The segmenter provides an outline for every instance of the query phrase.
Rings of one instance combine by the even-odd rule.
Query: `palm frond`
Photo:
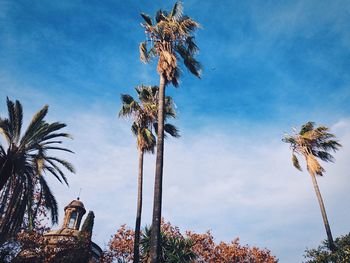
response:
[[[48,111],[48,105],[45,105],[40,111],[35,114],[25,133],[20,142],[20,148],[21,148],[30,141],[30,138],[34,136],[38,128],[43,125],[43,120],[46,115]]]
[[[198,46],[197,46],[194,41],[195,37],[194,36],[190,36],[186,38],[185,43],[186,44],[188,53],[192,56],[197,53],[199,49],[198,50]]]
[[[142,13],[140,14],[143,19],[144,19],[147,24],[147,25],[152,26],[152,20],[149,15],[145,14],[146,13]]]
[[[300,171],[302,171],[301,167],[299,163],[298,159],[295,154],[292,154],[292,162],[294,167]]]
[[[120,116],[118,117],[128,117],[135,113],[140,109],[140,105],[135,101],[133,97],[127,94],[121,94],[122,107],[118,115]]]
[[[174,19],[175,21],[179,21],[183,14],[183,7],[182,2],[176,2],[174,5],[174,6],[171,12],[170,11],[169,17]]]
[[[133,122],[132,127],[131,125],[131,130],[134,136],[137,136],[138,134],[138,126],[136,122]]]
[[[156,12],[155,19],[157,23],[158,23],[162,21],[166,20],[166,19],[165,15],[164,15],[162,10],[160,9]]]
[[[148,63],[150,58],[147,50],[147,42],[145,41],[143,42],[141,42],[139,46],[140,60],[145,63]]]
[[[45,164],[44,163],[43,170],[45,173],[49,173],[55,177],[60,183],[63,183],[61,177],[56,169],[52,167]]]
[[[170,96],[166,96],[165,99],[165,107],[164,105],[165,118],[170,118],[168,117],[175,118],[176,118],[176,112],[174,108],[175,108],[174,103],[171,97]]]
[[[322,161],[329,162],[334,162],[335,159],[334,158],[331,154],[325,151],[314,151],[313,154],[317,157],[321,159]]]
[[[3,136],[8,144],[9,145],[10,145],[12,141],[12,137],[10,131],[10,123],[8,119],[0,119],[0,132]]]
[[[182,44],[178,44],[175,48],[176,48],[177,53],[182,57],[184,64],[189,71],[194,75],[199,78],[200,78],[201,74],[201,66],[200,64],[190,53]]]
[[[334,140],[329,140],[327,141],[321,142],[319,145],[320,149],[321,148],[325,151],[333,150],[334,152],[338,150],[339,150],[340,146],[341,148],[342,146],[338,141]]]
[[[189,36],[191,34],[197,29],[201,27],[199,23],[198,23],[189,17],[187,16],[182,16],[179,22],[179,31],[181,31],[183,35]]]
[[[50,139],[57,138],[61,138],[59,137],[73,139],[73,137],[68,133],[51,133],[51,134],[44,136],[41,141],[44,142],[42,141],[46,141]]]
[[[23,109],[21,103],[17,100],[16,100],[14,109],[15,117],[15,129],[14,133],[15,139],[14,143],[16,143],[17,144],[20,138],[22,125],[23,123]]]
[[[194,75],[199,78],[201,77],[201,64],[195,59],[191,56],[188,57],[188,58],[184,60],[184,63],[187,69]]]
[[[14,134],[16,123],[15,125],[16,120],[15,113],[15,107],[13,102],[7,97],[7,101],[6,99],[7,104],[9,120],[9,129],[8,131],[12,142],[13,140],[14,142]]]
[[[305,124],[303,125],[302,126],[299,134],[302,135],[303,135],[307,132],[312,131],[314,128],[315,123],[310,121]]]
[[[46,149],[44,150],[50,150],[48,149],[55,150],[59,150],[68,152],[73,153],[74,153],[73,151],[67,148],[54,146],[49,146],[44,148]]]
[[[164,124],[164,131],[171,136],[177,138],[181,137],[179,131],[176,126],[175,126],[171,124],[168,123]]]
[[[136,101],[134,99],[131,95],[127,94],[121,94],[121,100],[123,104],[131,104]]]
[[[46,162],[50,164],[52,169],[56,170],[60,176],[60,178],[64,181],[67,186],[69,186],[67,178],[63,172],[53,161],[49,159],[45,159]]]
[[[47,159],[58,162],[59,163],[63,166],[69,171],[73,173],[76,173],[74,166],[69,162],[65,160],[60,159],[55,157],[46,157],[46,159]]]
[[[58,207],[57,202],[51,190],[46,181],[43,177],[39,177],[40,183],[41,186],[43,191],[42,192],[45,199],[45,207],[50,211],[51,215],[51,220],[52,224],[57,224],[58,222]]]
[[[178,87],[179,85],[180,74],[180,70],[179,67],[176,67],[174,70],[174,75],[171,81],[172,81],[172,83],[174,87]]]

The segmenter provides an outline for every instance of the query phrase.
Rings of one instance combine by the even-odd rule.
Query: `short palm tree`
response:
[[[293,164],[298,170],[302,170],[296,155],[297,154],[304,156],[308,172],[311,176],[313,184],[319,204],[328,239],[329,245],[331,250],[335,249],[334,243],[325,208],[321,194],[316,179],[316,175],[322,176],[325,171],[317,159],[327,162],[334,162],[334,157],[328,152],[332,151],[334,152],[338,150],[341,145],[335,138],[335,135],[329,133],[329,128],[324,126],[315,127],[315,123],[311,122],[308,122],[302,126],[299,133],[292,135],[288,135],[283,138],[283,142],[289,143],[292,150],[292,158]]]
[[[137,137],[137,143],[139,163],[138,168],[138,186],[137,209],[135,229],[134,250],[134,262],[139,262],[140,258],[139,254],[140,234],[142,207],[143,174],[143,165],[144,153],[153,153],[156,143],[156,139],[152,131],[157,129],[158,121],[157,122],[158,94],[159,90],[157,86],[143,86],[143,85],[136,88],[140,102],[139,104],[132,96],[125,94],[121,95],[122,107],[119,113],[119,117],[132,117],[134,120],[131,127],[132,133]],[[165,118],[171,117],[175,118],[176,115],[174,109],[171,97],[165,97]],[[170,135],[174,137],[180,137],[177,128],[171,124],[167,123],[165,125],[165,131]]]
[[[178,65],[181,60],[186,68],[195,76],[200,77],[201,71],[201,67],[198,61],[194,57],[198,50],[194,37],[195,30],[199,28],[199,24],[189,17],[183,14],[183,7],[181,2],[176,2],[170,13],[160,10],[156,13],[154,22],[147,14],[140,13],[145,22],[141,25],[145,28],[146,40],[140,44],[140,58],[144,63],[148,62],[154,57],[158,58],[157,70],[160,77],[159,92],[158,115],[157,151],[156,162],[153,212],[152,229],[152,237],[151,262],[158,262],[160,247],[160,233],[161,215],[162,193],[163,163],[164,141],[164,107],[165,89],[167,84],[171,83],[177,87],[179,83],[180,70]]]
[[[36,218],[39,206],[50,212],[52,224],[58,223],[58,212],[56,200],[52,192],[45,179],[45,175],[50,174],[62,183],[68,184],[66,176],[61,167],[67,168],[69,172],[74,172],[73,166],[68,162],[48,154],[54,150],[73,152],[68,149],[60,146],[63,138],[70,138],[69,134],[59,131],[67,125],[57,122],[47,123],[44,119],[48,111],[47,105],[34,115],[28,127],[21,137],[21,133],[23,118],[23,113],[22,106],[19,101],[13,102],[7,98],[8,118],[0,118],[0,132],[4,139],[5,144],[0,144],[0,243],[10,236],[18,232],[23,225],[25,217],[30,230],[34,227],[35,218]]]
[[[185,263],[189,263],[196,262],[197,254],[193,252],[194,243],[191,239],[180,236],[175,236],[170,235],[165,232],[161,231],[161,237],[162,243],[160,256],[159,263],[179,263],[177,262]],[[151,228],[146,227],[143,232],[141,242],[142,254],[143,262],[148,262],[150,256],[151,240]]]

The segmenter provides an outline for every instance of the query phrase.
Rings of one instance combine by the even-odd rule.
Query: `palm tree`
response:
[[[193,34],[198,27],[199,29],[199,24],[189,17],[183,14],[183,7],[181,2],[176,2],[170,14],[160,9],[156,14],[154,22],[147,14],[140,13],[145,22],[141,24],[145,28],[146,40],[140,44],[140,59],[145,63],[150,61],[152,57],[158,58],[157,71],[160,77],[159,92],[158,115],[158,120],[157,149],[154,194],[153,216],[152,223],[152,238],[151,261],[156,262],[159,257],[160,245],[160,231],[161,215],[162,193],[163,168],[164,134],[164,107],[165,89],[167,84],[171,83],[177,87],[179,83],[180,70],[178,66],[179,60],[182,60],[186,68],[195,76],[200,77],[201,71],[201,67],[198,61],[194,57],[198,50]]]
[[[317,159],[327,162],[334,162],[334,157],[328,152],[332,151],[335,152],[342,146],[335,138],[334,134],[329,133],[329,128],[324,126],[315,127],[315,122],[308,122],[302,126],[300,132],[293,135],[286,135],[283,139],[284,142],[289,143],[292,150],[292,160],[293,164],[298,170],[302,170],[296,155],[297,154],[304,156],[308,172],[311,176],[313,184],[319,204],[328,239],[329,245],[331,250],[334,251],[335,249],[334,243],[325,208],[321,194],[316,179],[316,175],[322,176],[325,171]]]
[[[6,144],[0,144],[0,244],[8,237],[18,232],[26,218],[29,229],[33,229],[35,220],[38,212],[38,208],[41,207],[50,212],[52,224],[58,223],[58,211],[56,199],[46,181],[45,175],[50,174],[62,183],[68,184],[66,176],[61,167],[65,168],[71,172],[75,172],[73,166],[68,162],[48,154],[53,150],[72,152],[71,150],[61,147],[62,138],[70,138],[69,134],[59,131],[67,125],[57,122],[47,123],[44,119],[48,111],[47,105],[34,115],[28,127],[21,137],[21,133],[23,118],[23,112],[21,103],[19,101],[13,102],[7,98],[8,118],[0,118],[0,131]]]
[[[137,209],[135,229],[134,248],[134,262],[139,262],[140,258],[139,252],[142,206],[143,174],[143,165],[144,153],[154,153],[154,149],[156,144],[156,139],[152,131],[154,129],[156,130],[158,123],[157,119],[158,87],[156,86],[143,86],[143,85],[136,88],[140,102],[139,104],[132,96],[124,94],[121,95],[122,107],[119,113],[119,117],[133,117],[134,121],[131,127],[132,133],[137,137],[137,143],[139,163],[138,168],[138,186]],[[165,97],[165,118],[171,117],[175,118],[176,116],[171,97]],[[166,122],[165,127],[165,131],[170,135],[174,137],[180,137],[176,127]]]
[[[165,232],[161,231],[161,237],[162,243],[160,257],[159,262],[162,263],[179,263],[177,262],[186,263],[195,262],[195,260],[198,256],[193,250],[194,243],[193,240],[177,235],[171,235]],[[151,234],[152,232],[150,227],[146,227],[142,235],[141,246],[143,262],[147,262],[149,258],[150,254],[151,242]]]

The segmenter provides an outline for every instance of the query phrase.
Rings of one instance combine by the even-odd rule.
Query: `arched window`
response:
[[[73,211],[70,216],[68,227],[69,228],[74,228],[75,223],[77,216],[77,212],[75,211]]]

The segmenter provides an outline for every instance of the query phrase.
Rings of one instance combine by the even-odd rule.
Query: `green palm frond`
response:
[[[15,125],[16,120],[15,115],[14,104],[7,96],[7,101],[6,99],[7,105],[9,118],[9,131],[8,129],[12,142],[14,139],[14,132],[16,124]]]
[[[199,78],[201,78],[201,70],[202,66],[201,65],[197,60],[190,56],[188,58],[184,60],[184,63],[187,69],[194,75]]]
[[[173,137],[177,138],[181,137],[180,136],[179,130],[176,128],[177,127],[171,124],[167,123],[164,126],[164,130],[165,132]]]
[[[165,15],[164,15],[162,10],[160,9],[156,12],[155,19],[157,23],[158,23],[162,21],[166,20],[166,19]]]
[[[176,118],[176,114],[175,107],[173,100],[170,96],[166,96],[165,99],[165,105],[164,109],[165,113],[165,118],[170,118],[168,117],[175,118]]]
[[[144,13],[139,14],[141,15],[141,16],[149,26],[152,26],[152,20],[149,15],[148,15]]]
[[[147,128],[143,128],[140,132],[138,138],[138,142],[139,148],[140,148],[145,152],[149,152],[153,153],[156,145],[156,139],[152,132]]]
[[[134,102],[135,101],[133,97],[127,94],[121,94],[121,100],[123,104],[130,104]]]
[[[76,173],[74,166],[69,162],[65,160],[60,159],[55,157],[46,157],[47,161],[48,160],[54,161],[59,163],[63,166],[68,170],[73,173]]]
[[[51,215],[51,220],[52,224],[57,224],[58,222],[58,207],[57,202],[51,190],[46,181],[43,177],[39,177],[40,183],[41,186],[43,191],[42,191],[45,201],[45,207],[50,211]]]
[[[302,135],[303,135],[307,132],[312,131],[314,128],[315,123],[314,122],[310,122],[310,121],[305,124],[303,125],[302,126],[299,134]]]
[[[10,123],[8,119],[0,119],[0,132],[3,136],[8,144],[9,145],[10,145],[12,141],[12,137],[10,131]]]
[[[172,10],[169,15],[169,18],[171,18],[175,20],[175,21],[179,21],[180,19],[183,15],[183,6],[181,2],[176,2]]]
[[[191,56],[195,55],[198,51],[199,50],[197,45],[196,45],[194,41],[195,37],[194,36],[190,36],[186,38],[185,43],[187,47],[187,51]]]
[[[314,156],[315,156],[319,158],[323,161],[328,162],[334,162],[335,159],[334,158],[331,154],[325,151],[313,151]]]
[[[73,137],[68,133],[52,133],[48,135],[47,135],[42,138],[42,141],[46,141],[54,138],[61,138],[59,137],[73,139]]]
[[[38,128],[43,125],[44,122],[43,121],[44,117],[47,115],[48,109],[48,105],[45,105],[40,111],[35,114],[26,131],[20,142],[20,148],[23,148],[25,144],[29,143],[29,142],[34,135]]]
[[[60,183],[64,183],[63,182],[59,173],[55,168],[47,165],[44,165],[43,168],[44,172],[47,174],[49,173],[50,174],[56,178]]]
[[[15,130],[14,132],[16,140],[13,142],[17,144],[20,138],[23,121],[23,110],[22,106],[18,100],[16,100],[14,109],[15,121]]]
[[[301,167],[299,163],[298,159],[295,154],[292,154],[292,162],[294,167],[299,170],[302,171]]]
[[[174,87],[178,87],[179,85],[180,74],[180,70],[179,67],[176,67],[174,71],[174,75],[172,79],[172,83]]]
[[[22,108],[21,104],[17,100],[14,104],[7,96],[7,105],[9,118],[8,119],[8,123],[9,125],[7,130],[8,136],[9,136],[11,141],[16,144],[18,141],[20,137],[20,135],[22,124],[23,115]]]
[[[335,140],[326,140],[328,141],[324,141],[319,144],[319,147],[325,151],[327,151],[331,150],[335,152],[336,151],[341,147],[343,146],[337,141]]]
[[[44,150],[50,150],[48,149],[53,150],[58,150],[67,152],[71,153],[75,153],[73,151],[67,148],[55,146],[48,146],[44,148],[46,149]]]
[[[59,166],[54,163],[55,162],[47,158],[44,160],[53,167],[50,168],[53,168],[55,171],[57,176],[59,174],[61,179],[62,179],[67,186],[69,186],[68,181],[65,175]]]
[[[137,136],[138,134],[138,126],[136,122],[133,122],[132,127],[131,125],[131,130],[134,136]]]
[[[200,63],[196,60],[188,49],[187,50],[183,44],[178,44],[175,48],[179,55],[182,57],[184,64],[186,67],[191,73],[199,78],[200,78],[201,74],[201,67]]]
[[[121,94],[122,107],[119,113],[119,117],[128,117],[134,114],[140,109],[140,105],[135,101],[133,97],[127,94]]]

